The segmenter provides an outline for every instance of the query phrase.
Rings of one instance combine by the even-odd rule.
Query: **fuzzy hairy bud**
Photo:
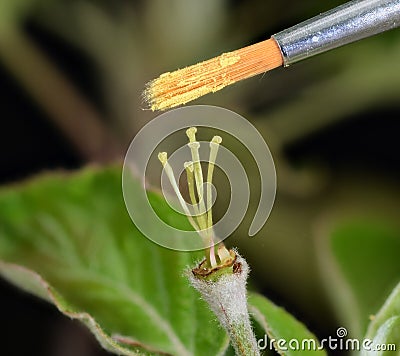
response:
[[[257,344],[250,322],[247,304],[247,291],[246,287],[249,268],[246,260],[235,252],[235,259],[231,266],[225,266],[221,269],[212,271],[205,277],[198,274],[199,267],[193,270],[189,275],[190,282],[194,288],[198,290],[203,298],[217,317],[219,321],[229,334],[237,355],[255,356],[259,354]]]

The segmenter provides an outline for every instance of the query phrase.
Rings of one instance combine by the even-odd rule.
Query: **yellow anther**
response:
[[[188,137],[190,142],[195,142],[196,140],[196,136],[197,128],[195,127],[190,127],[190,128],[186,130],[186,134]]]
[[[220,144],[222,143],[222,138],[219,136],[214,136],[212,140],[211,139],[211,143]]]
[[[167,163],[168,157],[167,152],[161,152],[158,154],[158,158],[160,162],[161,162],[164,167]]]

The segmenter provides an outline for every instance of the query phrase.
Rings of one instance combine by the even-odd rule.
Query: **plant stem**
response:
[[[249,322],[246,323],[231,325],[231,330],[227,332],[229,333],[232,345],[234,347],[236,354],[241,356],[248,355],[254,356],[260,354],[256,344],[256,340],[253,333],[251,326]]]

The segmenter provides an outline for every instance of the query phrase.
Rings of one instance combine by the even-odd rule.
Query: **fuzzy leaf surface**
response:
[[[126,211],[121,192],[121,167],[114,167],[105,169],[89,168],[73,175],[57,174],[43,176],[27,183],[0,189],[0,275],[21,288],[53,303],[61,312],[86,324],[105,349],[123,355],[147,355],[160,354],[183,355],[200,355],[223,354],[228,347],[227,335],[219,326],[205,304],[194,289],[189,286],[183,271],[200,258],[201,254],[172,251],[158,246],[147,239],[135,228]],[[159,195],[149,192],[149,200],[160,217],[166,221],[173,221],[175,226],[185,229],[189,227],[186,218],[173,211]]]
[[[373,318],[369,325],[366,337],[374,342],[370,345],[368,345],[368,349],[362,351],[362,356],[399,355],[400,353],[400,282],[392,292],[379,311]]]
[[[267,336],[267,341],[265,344],[265,339],[260,343],[261,347],[267,346],[266,350],[271,350],[270,343],[272,339],[276,341],[271,349],[275,349],[279,354],[288,356],[295,355],[326,355],[325,350],[318,350],[319,342],[313,334],[303,324],[282,308],[276,305],[263,296],[255,293],[250,293],[248,302],[249,304],[249,310],[253,318],[259,325]],[[285,340],[285,342],[279,340]]]

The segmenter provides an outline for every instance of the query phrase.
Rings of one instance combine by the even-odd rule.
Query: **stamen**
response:
[[[208,168],[207,179],[207,225],[210,229],[213,225],[212,216],[212,183],[214,168],[219,147],[220,143],[222,142],[222,138],[219,136],[214,136],[210,144],[210,152]]]
[[[186,133],[188,137],[190,142],[194,142],[196,141],[196,137],[195,135],[197,131],[197,128],[195,127],[190,127],[190,128],[186,130]]]
[[[186,130],[186,134],[189,139],[189,143],[188,145],[191,150],[192,158],[193,163],[194,161],[194,171],[196,183],[197,190],[199,197],[200,202],[203,197],[203,177],[200,160],[199,153],[200,143],[196,141],[196,137],[197,127],[191,127]]]
[[[171,166],[168,162],[168,156],[166,152],[161,152],[158,154],[158,158],[162,164],[169,180],[178,199],[183,209],[186,216],[188,217],[189,221],[194,228],[198,231],[199,229],[197,225],[193,219],[185,201],[183,197],[182,196],[174,176],[173,170]]]
[[[211,139],[211,143],[221,144],[222,142],[222,138],[219,136],[214,136],[212,140]]]
[[[191,142],[187,144],[191,151],[193,163],[194,165],[194,174],[196,185],[198,196],[199,197],[200,209],[201,213],[205,213],[205,208],[203,211],[201,205],[202,200],[204,200],[203,195],[203,175],[200,160],[199,153],[200,143],[198,142]]]
[[[163,167],[167,164],[167,161],[168,157],[167,152],[161,152],[158,154],[158,158],[161,163],[162,163]]]
[[[193,166],[193,162],[191,161],[186,161],[188,162],[184,162],[184,167],[187,171],[188,169],[190,173],[193,173],[194,169]]]
[[[194,210],[198,225],[200,228],[202,230],[197,232],[201,235],[206,245],[208,243],[207,238],[204,234],[203,229],[208,234],[207,227],[207,223],[205,214],[200,214],[199,208],[196,199],[194,187],[194,166],[192,161],[183,163],[186,170],[188,186],[189,194]]]
[[[194,187],[194,170],[193,163],[194,162],[190,161],[184,163],[184,167],[186,171],[188,187],[189,194],[191,202],[192,203],[195,214],[198,217],[200,215],[197,201],[196,200],[195,192]]]
[[[231,256],[228,250],[223,243],[219,243],[218,248],[218,255],[221,262],[222,263],[226,260],[230,258],[231,258]]]
[[[211,248],[210,251],[210,263],[212,267],[217,265],[215,254],[214,239],[214,235],[212,217],[212,181],[214,168],[219,145],[222,141],[222,138],[219,136],[214,136],[210,144],[210,152],[208,168],[207,179],[207,227],[209,230],[209,236]]]
[[[194,171],[194,175],[197,191],[199,202],[199,214],[197,218],[198,224],[204,229],[206,229],[206,233],[208,237],[210,247],[208,252],[209,254],[209,260],[211,267],[217,266],[215,254],[212,226],[207,223],[207,212],[204,201],[203,176],[200,160],[199,153],[200,143],[196,141],[196,137],[197,127],[192,127],[186,130],[186,132],[190,142],[188,144],[191,151],[193,163]]]
[[[213,240],[211,240],[212,244],[211,244],[209,252],[209,256],[210,264],[212,268],[216,267],[218,265],[216,260],[215,251],[215,246],[213,244]]]
[[[158,158],[162,164],[165,172],[181,205],[191,224],[203,239],[205,243],[209,246],[206,250],[206,256],[208,264],[213,268],[218,267],[217,259],[217,255],[221,264],[232,256],[221,241],[218,245],[217,254],[215,253],[216,246],[214,246],[214,234],[212,216],[212,182],[214,169],[219,146],[223,139],[219,136],[214,136],[210,143],[210,154],[207,174],[206,203],[204,197],[203,180],[203,176],[199,154],[200,143],[196,141],[196,137],[197,127],[191,127],[185,131],[189,139],[188,147],[190,148],[192,156],[192,161],[183,163],[186,171],[189,194],[195,215],[195,220],[189,210],[188,205],[182,196],[180,191],[171,166],[168,161],[168,157],[166,152],[159,152]],[[196,198],[197,191],[198,203]]]

